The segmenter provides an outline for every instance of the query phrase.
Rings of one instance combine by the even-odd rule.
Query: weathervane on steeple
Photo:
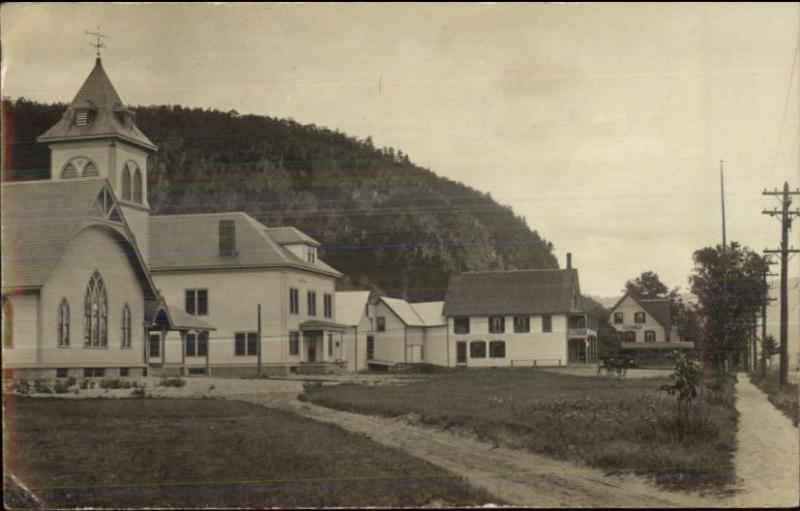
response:
[[[96,42],[92,43],[91,41],[89,44],[96,49],[97,57],[99,60],[100,56],[100,52],[101,48],[107,47],[102,43],[101,38],[106,38],[110,37],[99,32],[99,25],[97,28],[98,31],[96,32],[85,31],[86,34],[92,36],[96,38]]]

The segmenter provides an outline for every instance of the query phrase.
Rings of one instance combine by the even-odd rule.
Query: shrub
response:
[[[140,398],[144,398],[148,396],[144,387],[135,387],[132,392],[132,396]]]
[[[307,393],[322,386],[322,382],[318,381],[313,381],[311,382],[305,382],[303,383],[303,387],[304,393]]]
[[[75,386],[77,381],[75,377],[71,376],[67,378],[66,383],[67,387],[70,387]]]
[[[46,393],[48,394],[52,392],[51,386],[47,380],[36,379],[34,382],[34,393]]]
[[[688,413],[688,408],[698,396],[698,388],[700,383],[701,373],[699,363],[693,358],[683,353],[677,353],[675,356],[675,366],[673,373],[670,377],[674,382],[669,385],[662,385],[659,390],[667,392],[670,395],[676,396],[678,408],[684,410],[684,413]]]
[[[56,380],[54,383],[53,387],[53,391],[57,394],[61,394],[69,392],[70,386],[66,381]]]
[[[31,390],[31,386],[29,381],[24,378],[14,381],[13,390],[22,395],[26,395],[30,394]]]
[[[186,381],[178,376],[171,378],[162,377],[159,383],[160,386],[171,387],[176,387],[180,388],[186,385]]]

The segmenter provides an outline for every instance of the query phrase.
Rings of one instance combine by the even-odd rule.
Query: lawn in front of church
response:
[[[460,478],[426,462],[344,430],[285,412],[236,401],[212,399],[61,399],[5,397],[5,469],[13,473],[50,508],[77,507],[139,508],[144,507],[322,507],[473,506],[497,501],[483,492],[472,488]]]

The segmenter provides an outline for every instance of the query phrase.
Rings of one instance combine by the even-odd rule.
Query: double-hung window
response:
[[[258,336],[257,332],[235,332],[235,356],[256,356],[258,353]]]
[[[505,341],[491,341],[489,344],[489,354],[490,358],[505,358]]]
[[[316,292],[312,291],[308,291],[307,295],[308,309],[308,316],[316,316]]]
[[[552,332],[552,316],[550,315],[543,315],[542,318],[542,332],[547,333]]]
[[[187,289],[185,292],[185,311],[190,314],[195,315],[208,315],[208,289]]]
[[[459,334],[470,334],[470,317],[454,317],[454,333]]]
[[[289,355],[295,356],[299,355],[300,333],[297,331],[289,331]]]
[[[505,316],[489,316],[489,333],[505,333]]]
[[[514,333],[526,333],[530,332],[530,316],[514,316]]]
[[[296,288],[290,288],[289,293],[289,310],[290,314],[299,314],[299,290]]]
[[[324,314],[324,318],[333,318],[333,296],[330,294],[324,294],[323,298]]]

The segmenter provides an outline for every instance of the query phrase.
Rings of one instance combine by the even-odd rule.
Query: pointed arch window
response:
[[[131,189],[131,172],[129,166],[126,164],[124,167],[122,175],[122,199],[130,201],[132,196]]]
[[[139,204],[143,204],[143,189],[142,174],[138,166],[133,173],[133,201]]]
[[[99,273],[95,271],[90,280],[85,293],[84,322],[84,342],[86,346],[102,347],[107,345],[107,312],[108,308],[107,303],[107,295],[103,280]]]
[[[93,162],[88,162],[83,170],[82,177],[96,177],[100,175],[96,166]]]
[[[78,173],[76,167],[71,163],[67,163],[64,167],[62,171],[61,177],[65,179],[74,178],[78,178]]]
[[[70,344],[70,309],[66,298],[63,298],[58,307],[57,316],[57,345],[60,347],[68,347]]]
[[[2,326],[3,348],[13,348],[13,321],[14,317],[13,310],[13,306],[10,299],[4,295],[2,297]]]
[[[121,318],[122,348],[130,348],[132,344],[132,330],[131,311],[129,305],[126,303],[123,308]]]

